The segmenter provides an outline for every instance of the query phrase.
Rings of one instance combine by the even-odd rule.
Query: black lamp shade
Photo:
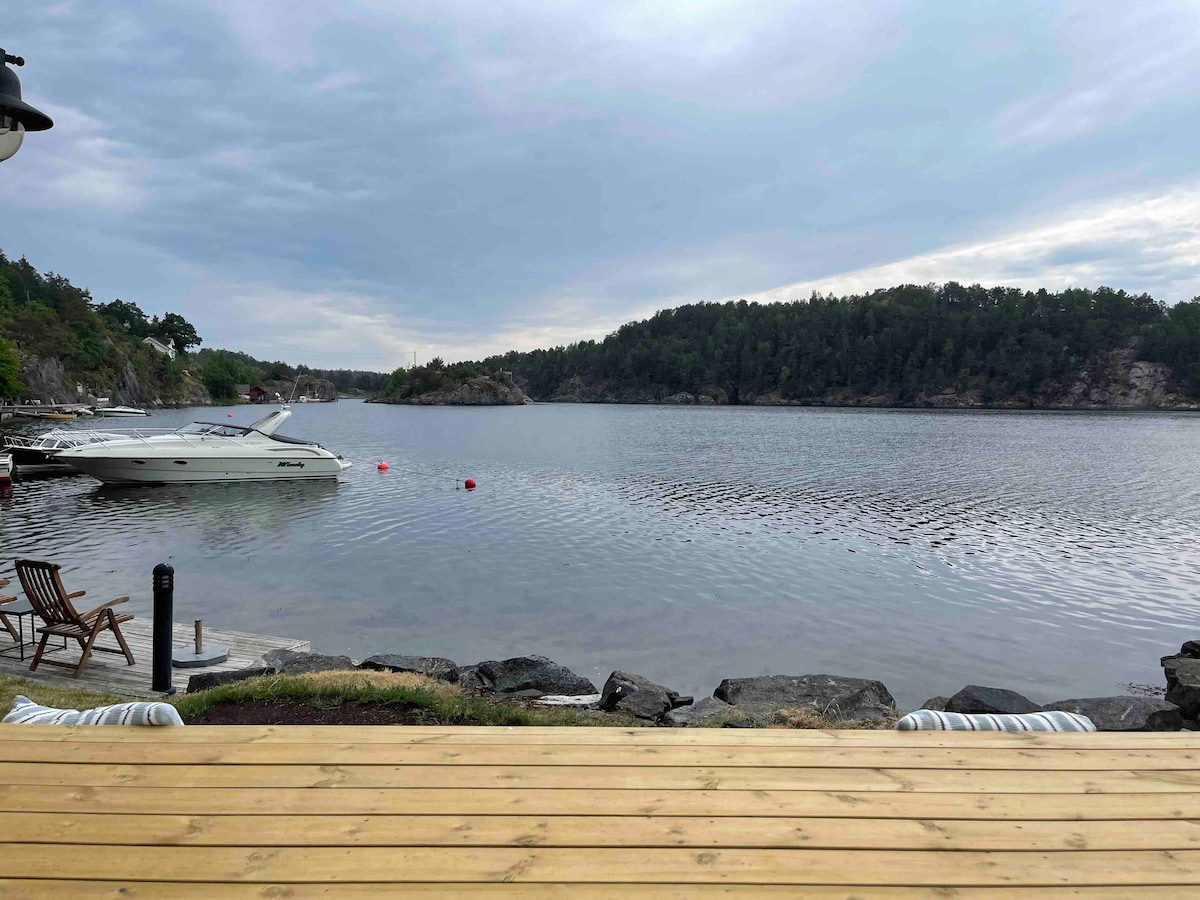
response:
[[[4,65],[0,65],[0,116],[10,117],[22,125],[27,132],[49,130],[53,124],[51,118],[22,100],[20,82],[15,72]]]

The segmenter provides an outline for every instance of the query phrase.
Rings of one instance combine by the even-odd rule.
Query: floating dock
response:
[[[120,654],[94,653],[80,678],[74,680],[69,669],[43,664],[34,672],[28,671],[36,648],[26,647],[23,661],[6,632],[0,629],[0,674],[24,678],[32,681],[109,693],[123,697],[144,698],[155,696],[151,689],[152,641],[152,619],[138,617],[120,626],[137,662],[129,667]],[[205,627],[204,642],[229,647],[229,658],[221,664],[199,668],[173,668],[173,683],[178,690],[184,690],[190,677],[199,673],[233,670],[248,667],[251,662],[269,650],[280,649],[307,651],[311,649],[310,642],[295,639],[216,629]],[[173,646],[185,648],[194,646],[194,625],[177,623],[173,627]],[[48,650],[46,658],[78,660],[80,652],[77,642],[67,641],[67,647],[52,654]],[[104,631],[97,642],[103,646],[117,646],[111,634]],[[28,617],[25,624],[26,640],[30,640]],[[51,638],[51,647],[60,639]]]

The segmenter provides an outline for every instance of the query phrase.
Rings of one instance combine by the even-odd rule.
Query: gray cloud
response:
[[[390,368],[411,350],[454,357],[596,336],[630,318],[673,304],[936,270],[947,258],[960,279],[1096,279],[1177,299],[1197,293],[1187,258],[1153,250],[1163,231],[1117,217],[1101,239],[1047,231],[1101,209],[1121,210],[1195,185],[1197,14],[1191,3],[949,6],[901,3],[568,3],[214,2],[25,5],[9,14],[8,42],[30,62],[21,73],[27,96],[56,116],[56,129],[30,138],[0,174],[16,207],[0,227],[0,247],[89,286],[100,300],[115,296],[189,315],[209,342],[282,357]],[[1043,234],[1040,255],[1019,250],[1023,233]],[[958,251],[999,242],[1003,247],[975,257]]]

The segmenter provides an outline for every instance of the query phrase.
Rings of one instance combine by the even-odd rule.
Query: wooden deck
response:
[[[312,727],[60,728],[0,725],[0,895],[6,898],[228,900],[251,898],[473,897],[580,898],[714,897],[754,893],[783,897],[1176,898],[1200,896],[1200,733],[1025,735],[681,729],[523,729],[424,727]]]
[[[44,664],[35,672],[28,671],[34,650],[27,648],[25,661],[12,654],[14,645],[6,632],[0,627],[0,651],[8,651],[0,660],[0,674],[16,676],[36,681],[111,693],[119,696],[140,698],[151,696],[152,622],[149,618],[136,618],[120,626],[136,660],[136,665],[128,666],[123,656],[106,653],[94,653],[80,680],[71,678],[71,670]],[[221,644],[230,648],[228,661],[212,667],[173,670],[173,681],[178,690],[185,689],[189,677],[194,674],[243,668],[267,651],[277,649],[310,650],[310,643],[293,639],[205,628],[204,639],[206,645]],[[173,628],[173,646],[190,647],[195,639],[193,625],[176,623]],[[65,649],[47,658],[79,659],[79,646],[72,640]],[[111,635],[106,633],[97,640],[101,646],[117,646]],[[29,619],[24,624],[28,636]]]

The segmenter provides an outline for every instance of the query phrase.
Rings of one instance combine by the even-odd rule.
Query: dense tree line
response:
[[[89,292],[54,273],[39,273],[26,259],[10,260],[0,251],[0,398],[19,396],[23,390],[19,376],[19,355],[59,359],[69,379],[98,387],[114,385],[126,365],[132,365],[141,379],[165,392],[180,385],[187,372],[199,379],[215,399],[234,400],[237,385],[294,378],[301,373],[331,380],[342,391],[378,392],[386,376],[375,372],[315,370],[278,361],[260,361],[244,353],[198,348],[202,342],[193,325],[177,312],[149,315],[135,302],[117,299],[104,303],[94,302]],[[173,361],[141,343],[150,336],[172,340],[180,356]]]
[[[1149,296],[1106,288],[1031,292],[1010,288],[948,283],[941,286],[903,286],[859,296],[820,296],[789,303],[700,303],[663,311],[644,321],[627,324],[604,339],[531,352],[513,352],[481,361],[477,368],[511,370],[532,396],[542,400],[601,388],[606,398],[661,399],[678,392],[722,394],[736,404],[778,391],[783,399],[815,402],[848,395],[884,395],[902,404],[946,390],[978,390],[986,403],[1039,396],[1073,378],[1090,357],[1140,341],[1139,356],[1170,364],[1182,389],[1200,397],[1200,298],[1169,308]]]
[[[0,396],[18,397],[22,390],[18,375],[18,354],[61,360],[67,379],[98,385],[113,385],[127,365],[133,365],[139,376],[167,390],[181,383],[182,373],[180,366],[140,343],[146,336],[174,339],[177,349],[184,350],[201,342],[193,326],[177,313],[149,317],[135,304],[117,300],[104,304],[94,303],[88,290],[74,286],[66,277],[52,273],[39,273],[26,259],[10,260],[0,251]]]

